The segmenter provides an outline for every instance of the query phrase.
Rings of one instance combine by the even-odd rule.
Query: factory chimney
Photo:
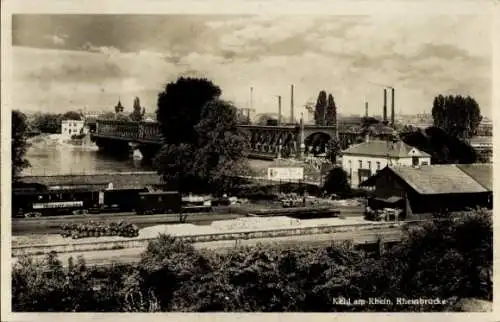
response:
[[[282,125],[281,124],[281,114],[282,116],[281,107],[281,96],[278,96],[278,126]]]
[[[394,127],[395,125],[395,90],[396,89],[392,88],[391,107],[391,126]]]
[[[291,108],[291,120],[290,118],[291,124],[293,124],[295,123],[294,114],[294,86],[292,83],[291,88],[291,102],[290,100]]]
[[[388,89],[384,88],[384,92],[383,111],[383,123],[386,124],[387,124],[387,90]]]
[[[250,109],[253,109],[253,87],[250,87]]]
[[[365,102],[365,116],[367,119],[368,115],[368,102]]]

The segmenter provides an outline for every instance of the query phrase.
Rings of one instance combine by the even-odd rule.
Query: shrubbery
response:
[[[385,252],[376,251],[374,255],[357,250],[347,243],[340,243],[315,249],[299,248],[288,250],[273,246],[260,246],[249,248],[238,248],[226,254],[218,254],[212,251],[198,251],[192,245],[168,236],[163,236],[150,243],[139,264],[101,268],[87,268],[82,260],[64,269],[51,253],[41,264],[24,257],[13,267],[13,311],[126,311],[130,312],[177,311],[310,311],[443,311],[453,309],[450,305],[462,299],[471,297],[492,301],[492,221],[491,214],[476,210],[457,217],[408,228],[403,241]],[[449,304],[432,306],[399,306],[395,305],[359,306],[332,305],[333,299],[341,296],[353,299],[384,298],[393,299],[403,297],[408,299],[425,298],[446,299]]]

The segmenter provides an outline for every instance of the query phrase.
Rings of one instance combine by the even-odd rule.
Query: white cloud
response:
[[[87,52],[52,51],[15,47],[14,64],[15,105],[20,106],[67,109],[70,104],[100,109],[113,107],[119,96],[129,109],[134,96],[139,96],[143,104],[153,110],[156,105],[157,94],[167,82],[175,80],[179,75],[201,76],[210,78],[223,89],[224,97],[241,106],[248,106],[250,85],[254,87],[254,106],[258,112],[277,112],[277,94],[283,97],[283,113],[288,114],[290,102],[290,84],[295,84],[295,110],[298,115],[307,101],[316,99],[318,92],[324,89],[333,94],[341,113],[364,113],[364,100],[369,100],[371,113],[381,113],[382,89],[370,82],[393,84],[397,89],[397,109],[407,113],[429,108],[435,94],[460,90],[475,97],[488,115],[491,93],[490,64],[487,59],[482,65],[474,57],[433,55],[427,44],[432,43],[451,45],[447,50],[460,49],[483,58],[490,58],[484,39],[467,39],[483,33],[478,20],[459,21],[458,28],[455,19],[443,17],[437,22],[431,18],[418,16],[361,18],[352,17],[345,19],[337,17],[316,19],[305,17],[254,17],[217,21],[207,23],[218,35],[218,42],[210,43],[211,51],[194,50],[177,58],[174,53],[144,49],[137,53],[123,53],[112,47],[99,47],[88,43],[83,47]],[[287,54],[286,45],[278,52],[270,51],[272,45],[297,36],[307,43],[302,52]],[[30,95],[24,95],[26,88],[30,88]],[[459,35],[468,35],[466,40]],[[236,54],[227,55],[228,51]]]

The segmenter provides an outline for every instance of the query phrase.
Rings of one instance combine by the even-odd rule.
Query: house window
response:
[[[376,163],[377,171],[380,170],[381,166],[381,164],[378,160]]]
[[[367,161],[368,165],[368,169],[371,170],[371,164],[372,162],[371,161]]]
[[[418,166],[419,164],[419,158],[417,157],[412,157],[412,165],[414,166]]]
[[[348,160],[348,166],[351,171],[352,168],[352,161],[350,160]]]
[[[422,165],[428,165],[428,162],[424,161],[423,160]]]

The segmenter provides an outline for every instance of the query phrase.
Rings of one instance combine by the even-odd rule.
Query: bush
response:
[[[323,191],[326,191],[328,193],[339,194],[345,194],[350,192],[350,187],[348,179],[348,174],[340,167],[336,167],[331,170],[327,175],[323,187]]]
[[[149,244],[139,264],[96,268],[88,268],[82,260],[64,269],[53,253],[40,262],[20,257],[12,272],[13,311],[117,311],[140,312],[173,311],[207,312],[211,311],[278,312],[387,311],[443,311],[451,309],[449,305],[420,306],[412,305],[340,306],[332,305],[332,299],[341,296],[353,299],[386,298],[394,300],[397,296],[410,299],[423,298],[439,298],[448,300],[451,304],[470,297],[492,302],[493,232],[491,214],[481,210],[477,210],[407,228],[403,242],[385,251],[375,246],[373,254],[355,249],[351,243],[337,243],[312,249],[298,246],[291,250],[273,245],[236,248],[228,253],[218,254],[212,251],[198,251],[190,244],[176,238],[163,235]]]

